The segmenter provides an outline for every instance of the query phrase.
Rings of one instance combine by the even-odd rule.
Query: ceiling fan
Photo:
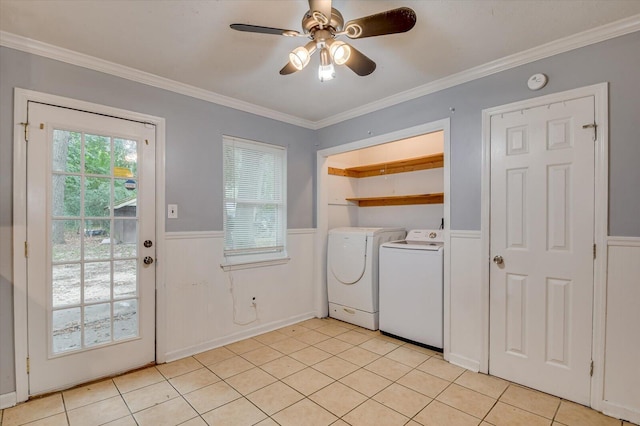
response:
[[[340,12],[332,6],[332,0],[309,0],[309,9],[302,18],[302,32],[291,30],[245,24],[230,24],[231,29],[240,31],[296,37],[306,37],[312,40],[305,45],[298,47],[289,53],[289,61],[280,71],[281,75],[291,74],[300,70],[307,66],[314,52],[319,50],[320,64],[318,74],[320,81],[331,80],[335,75],[334,65],[345,65],[361,77],[371,74],[376,69],[376,63],[352,46],[336,38],[343,35],[351,39],[357,39],[406,32],[413,28],[416,22],[416,13],[408,7],[403,7],[348,21],[346,25]]]

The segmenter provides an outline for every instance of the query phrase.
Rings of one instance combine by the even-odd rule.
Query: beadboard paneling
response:
[[[225,272],[219,267],[223,260],[223,234],[219,232],[167,233],[166,238],[166,326],[167,340],[166,359],[170,361],[294,323],[314,316],[314,294],[315,230],[289,230],[287,250],[291,260],[285,264]],[[256,308],[252,306],[255,297]]]
[[[640,424],[640,371],[638,354],[640,354],[640,334],[637,329],[640,322],[640,257],[640,238],[624,238],[608,237],[608,263],[606,308],[607,314],[604,377],[603,411],[607,414]]]

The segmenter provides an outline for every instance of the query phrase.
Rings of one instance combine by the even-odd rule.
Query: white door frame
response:
[[[27,122],[27,102],[32,101],[70,108],[126,119],[146,122],[156,125],[156,258],[161,260],[156,265],[156,362],[164,362],[166,342],[165,324],[166,320],[164,257],[165,249],[164,241],[165,225],[164,213],[165,193],[165,118],[158,117],[63,97],[24,89],[16,88],[14,92],[14,103],[13,214],[13,294],[16,396],[16,402],[26,401],[29,397],[28,386],[27,361],[28,352],[27,333],[27,258],[23,255],[27,229],[26,201],[27,183],[26,179],[27,161],[27,147],[25,141],[25,128],[23,124]]]
[[[482,125],[483,129],[482,142],[482,181],[481,242],[481,282],[482,346],[480,364],[480,371],[488,374],[489,364],[489,305],[490,233],[490,166],[491,152],[490,148],[491,116],[545,105],[588,96],[595,96],[595,120],[597,124],[597,141],[595,150],[594,227],[594,241],[597,246],[597,256],[594,262],[594,281],[592,359],[594,363],[594,371],[591,380],[591,406],[599,411],[603,400],[604,382],[604,364],[606,281],[608,214],[608,82],[548,95],[487,109],[482,111]]]
[[[450,255],[447,250],[450,244],[450,118],[443,119],[388,133],[324,149],[317,151],[317,176],[316,209],[317,217],[316,250],[317,256],[315,268],[316,272],[316,279],[315,284],[316,292],[314,296],[316,316],[325,318],[328,314],[328,306],[326,280],[326,274],[328,223],[328,172],[327,157],[333,155],[417,136],[438,131],[443,131],[444,145],[444,216],[445,229],[444,276],[444,356],[448,357],[449,350],[450,310],[449,306],[450,296],[449,274],[450,264]]]

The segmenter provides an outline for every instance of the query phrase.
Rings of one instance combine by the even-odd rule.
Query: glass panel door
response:
[[[27,261],[28,295],[29,394],[34,395],[68,387],[145,365],[155,360],[155,169],[155,127],[142,123],[36,103],[29,103],[30,136],[27,148],[27,235],[29,251]]]

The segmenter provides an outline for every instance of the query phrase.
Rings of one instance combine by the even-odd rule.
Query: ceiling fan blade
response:
[[[311,12],[317,11],[323,14],[326,18],[330,20],[332,15],[332,0],[309,0],[309,7]]]
[[[300,35],[299,31],[282,29],[268,27],[251,25],[247,24],[231,24],[229,28],[239,31],[257,33],[265,34],[282,35],[293,36]]]
[[[405,7],[399,8],[364,17],[347,22],[345,26],[346,35],[352,39],[369,37],[406,32],[413,28],[416,22],[416,14],[412,9]]]
[[[279,73],[282,75],[286,75],[294,73],[298,71],[298,69],[294,67],[291,63],[292,62],[287,62],[287,64],[281,69]]]
[[[376,63],[359,51],[352,46],[348,46],[350,47],[350,54],[349,58],[345,64],[348,67],[353,71],[360,76],[365,76],[371,74],[376,68]]]

